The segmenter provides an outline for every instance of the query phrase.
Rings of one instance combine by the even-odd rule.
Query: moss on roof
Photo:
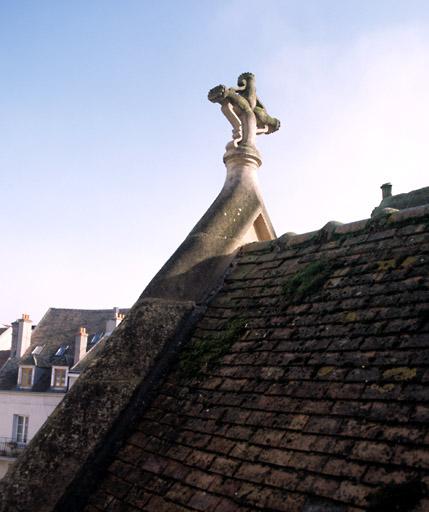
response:
[[[408,217],[405,211],[383,221],[340,226],[327,237],[319,232],[245,246],[237,257],[224,285],[210,305],[181,356],[181,365],[170,373],[153,402],[133,428],[88,503],[85,512],[123,509],[135,511],[189,510],[230,511],[344,511],[428,510],[427,485],[429,478],[429,407],[428,403],[429,349],[429,211]],[[237,317],[246,318],[230,336],[224,336]],[[190,378],[183,380],[184,369]]]

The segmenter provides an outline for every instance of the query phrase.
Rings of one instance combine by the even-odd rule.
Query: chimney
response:
[[[388,182],[389,183],[385,183],[380,187],[382,191],[382,199],[385,199],[392,196],[392,184]]]
[[[32,325],[29,315],[24,313],[21,318],[12,323],[12,357],[21,358],[30,345],[31,341]]]
[[[85,327],[80,327],[79,331],[76,335],[75,339],[74,358],[74,364],[76,364],[86,353],[88,334]]]
[[[106,334],[111,334],[113,331],[120,323],[123,319],[125,315],[119,313],[119,308],[114,306],[113,310],[113,314],[111,318],[106,321]]]

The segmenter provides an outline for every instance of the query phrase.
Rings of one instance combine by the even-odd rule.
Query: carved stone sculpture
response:
[[[256,95],[255,76],[251,73],[246,72],[240,75],[237,82],[237,87],[228,88],[223,85],[219,85],[210,90],[208,94],[208,99],[212,102],[220,104],[222,111],[233,127],[232,135],[233,139],[226,147],[227,153],[237,148],[246,149],[257,153],[256,146],[256,135],[263,133],[268,134],[278,130],[280,126],[279,120],[268,115],[264,106]]]

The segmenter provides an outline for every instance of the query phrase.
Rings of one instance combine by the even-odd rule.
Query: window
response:
[[[44,346],[38,345],[33,349],[32,354],[33,355],[40,355],[41,351],[42,353],[43,347]]]
[[[18,385],[23,388],[30,388],[33,386],[34,376],[34,367],[30,366],[26,367],[22,366],[21,365],[19,369],[18,380]]]
[[[65,367],[53,367],[52,370],[51,387],[58,388],[63,388],[67,387],[67,368]]]
[[[55,353],[55,356],[59,356],[59,357],[63,356],[68,349],[70,347],[67,345],[63,345],[59,347]]]
[[[23,444],[27,443],[28,431],[29,417],[20,415],[13,415],[13,440],[17,443]]]

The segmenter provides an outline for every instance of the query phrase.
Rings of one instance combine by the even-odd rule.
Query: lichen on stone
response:
[[[402,367],[395,368],[389,369],[383,372],[383,379],[391,379],[401,381],[406,381],[411,380],[415,378],[417,374],[416,368]]]
[[[388,393],[394,390],[395,388],[395,384],[390,383],[390,384],[379,385],[377,384],[372,384],[370,387],[372,390],[382,394],[384,393]]]
[[[417,260],[418,259],[414,256],[407,256],[401,263],[401,267],[406,268],[407,268],[415,264]]]
[[[345,317],[345,321],[348,322],[353,322],[357,321],[358,317],[357,313],[353,311],[350,311],[346,313]]]
[[[335,367],[331,366],[327,366],[325,367],[321,367],[318,371],[317,376],[320,377],[324,377],[332,373],[335,369]]]
[[[395,268],[396,268],[397,263],[395,259],[393,257],[392,259],[384,260],[382,260],[377,263],[378,271],[382,272],[385,271],[391,270]]]

